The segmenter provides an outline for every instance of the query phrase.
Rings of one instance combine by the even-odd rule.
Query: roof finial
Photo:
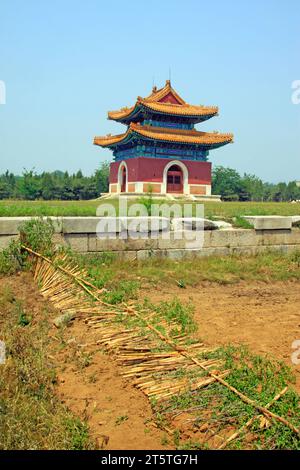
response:
[[[155,84],[155,77],[153,74],[152,83],[152,91],[154,94],[157,90],[157,86]]]

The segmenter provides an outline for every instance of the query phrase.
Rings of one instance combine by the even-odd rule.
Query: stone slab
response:
[[[185,217],[187,218],[175,218],[172,220],[172,224],[171,226],[173,230],[191,230],[195,231],[202,230],[217,230],[218,226],[215,222],[208,219],[202,218],[189,218]]]
[[[291,229],[292,225],[292,218],[283,216],[243,216],[243,218],[253,225],[255,230],[274,230]]]
[[[15,235],[19,233],[19,228],[21,224],[25,222],[38,217],[23,216],[25,217],[0,217],[0,235]],[[48,220],[46,219],[51,219],[54,225],[55,233],[60,233],[62,230],[62,218],[58,217],[44,217],[43,219]]]
[[[158,232],[169,230],[170,226],[170,221],[168,218],[158,217],[63,217],[63,233],[106,233],[110,232],[119,233],[123,231],[136,232],[142,233],[143,232],[148,233],[149,231]]]

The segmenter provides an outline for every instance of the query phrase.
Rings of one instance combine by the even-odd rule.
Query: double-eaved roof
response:
[[[192,124],[204,121],[218,114],[218,107],[199,106],[191,105],[185,102],[172,87],[168,79],[165,86],[160,89],[154,87],[151,94],[145,98],[138,97],[134,106],[116,111],[109,111],[108,118],[128,125],[127,131],[122,134],[113,136],[109,135],[102,137],[95,137],[94,144],[104,147],[114,148],[117,146],[126,144],[137,139],[166,142],[170,143],[198,145],[207,149],[217,148],[233,141],[233,134],[223,134],[216,132],[211,133],[201,132],[194,129],[185,129],[174,127],[164,126],[164,121],[174,121],[178,120]],[[150,115],[155,120],[155,115],[159,116],[158,122],[154,125],[148,125],[148,119]]]

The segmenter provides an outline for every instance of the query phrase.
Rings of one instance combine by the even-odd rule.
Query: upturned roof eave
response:
[[[233,142],[233,134],[220,134],[212,135],[208,133],[205,136],[205,133],[200,136],[180,133],[165,133],[160,132],[155,129],[152,130],[140,128],[136,125],[131,125],[128,129],[126,133],[117,136],[95,137],[94,144],[102,147],[113,148],[120,145],[126,145],[131,140],[135,138],[153,142],[156,141],[172,144],[181,145],[189,145],[213,149],[226,145]],[[208,140],[215,138],[224,139],[214,142],[203,142],[203,137],[207,137]],[[154,135],[150,136],[152,131]]]

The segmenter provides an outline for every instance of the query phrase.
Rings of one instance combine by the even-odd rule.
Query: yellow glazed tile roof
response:
[[[108,112],[109,119],[117,120],[129,117],[136,107],[140,105],[152,110],[167,114],[182,116],[213,116],[218,114],[218,107],[211,107],[191,105],[185,102],[171,86],[170,82],[168,80],[164,88],[158,90],[154,87],[152,94],[145,98],[138,97],[134,106],[122,108],[121,110]],[[159,101],[171,93],[180,104],[176,104]]]
[[[167,141],[176,143],[205,145],[224,144],[233,142],[233,134],[207,133],[194,130],[169,129],[151,126],[144,126],[132,123],[131,123],[126,133],[114,136],[109,135],[104,137],[95,137],[94,144],[99,146],[108,147],[114,144],[119,143],[126,139],[131,134],[137,134],[153,140]]]
[[[159,89],[155,88],[154,86],[152,92],[148,97],[144,99],[149,102],[156,102],[162,99],[170,93],[172,93],[176,100],[182,105],[187,104],[171,85],[170,80],[166,80],[166,84],[163,88]]]

